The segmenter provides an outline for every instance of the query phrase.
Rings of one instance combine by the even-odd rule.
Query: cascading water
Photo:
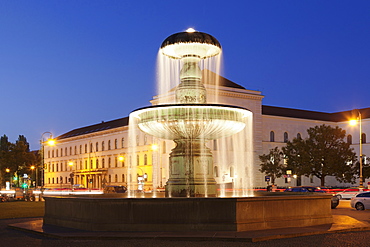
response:
[[[199,197],[232,196],[247,196],[252,194],[253,179],[252,174],[253,158],[252,113],[243,108],[227,105],[221,105],[218,98],[218,77],[205,86],[202,81],[202,77],[207,71],[214,70],[219,74],[221,51],[221,46],[217,40],[210,35],[199,32],[183,32],[169,36],[162,44],[158,58],[158,95],[154,100],[154,106],[143,108],[133,111],[130,115],[129,140],[134,144],[138,129],[160,140],[172,140],[177,145],[171,151],[169,156],[168,179],[166,183],[166,197]],[[128,169],[131,173],[128,178],[132,178],[135,173],[136,145],[131,145],[128,156],[134,160]],[[158,162],[153,162],[153,171],[158,171],[158,166],[162,166],[160,157]],[[131,179],[128,183],[128,190],[137,189]]]

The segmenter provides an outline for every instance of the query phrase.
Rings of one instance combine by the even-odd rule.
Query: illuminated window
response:
[[[275,142],[275,135],[274,131],[270,131],[270,142]]]
[[[352,144],[352,135],[348,135],[347,138],[347,142],[348,144]]]
[[[137,135],[136,138],[136,145],[139,146],[139,135]]]

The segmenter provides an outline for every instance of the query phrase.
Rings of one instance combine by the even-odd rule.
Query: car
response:
[[[360,193],[351,198],[351,202],[350,203],[351,207],[356,209],[357,210],[361,210],[370,209],[370,192],[363,192],[365,193]]]
[[[337,193],[336,197],[337,196],[340,199],[350,199],[357,194],[360,193],[367,191],[367,189],[365,189],[357,187],[351,187],[346,189],[341,192]]]
[[[296,187],[291,187],[287,188],[284,192],[312,192],[323,193],[327,193],[319,187],[309,186],[298,186]],[[331,199],[331,208],[334,209],[339,205],[339,198],[335,195],[333,195]]]

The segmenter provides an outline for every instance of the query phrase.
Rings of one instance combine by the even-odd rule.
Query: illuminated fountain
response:
[[[221,47],[218,41],[210,35],[200,32],[182,32],[170,36],[162,43],[161,52],[172,60],[181,60],[182,68],[179,74],[180,81],[176,87],[175,96],[176,102],[164,103],[136,110],[130,114],[130,131],[138,129],[157,138],[172,140],[177,144],[170,154],[169,171],[169,178],[166,184],[166,197],[145,196],[137,197],[130,195],[112,195],[45,197],[45,209],[44,224],[94,231],[244,231],[288,227],[295,227],[328,224],[332,223],[331,206],[331,195],[316,195],[308,196],[279,193],[251,194],[253,188],[251,183],[253,175],[251,168],[253,164],[252,151],[253,138],[251,137],[252,113],[244,108],[207,102],[207,92],[202,82],[202,75],[199,63],[220,53]],[[235,171],[232,191],[242,191],[229,196],[217,192],[217,184],[213,173],[214,163],[211,150],[207,146],[212,139],[220,141],[218,153],[227,150],[231,156]],[[216,156],[218,165],[225,171],[231,161]],[[136,155],[131,149],[129,169],[134,170],[129,175],[136,172],[135,167],[130,167]],[[137,133],[129,137],[132,147]],[[231,146],[230,137],[235,143]]]
[[[166,186],[166,196],[175,197],[216,197],[216,182],[213,175],[213,162],[211,150],[206,145],[207,141],[231,136],[245,129],[248,117],[252,116],[250,111],[238,107],[213,104],[207,104],[207,93],[202,81],[202,74],[199,64],[200,60],[218,55],[221,51],[221,46],[215,38],[208,34],[200,32],[181,32],[170,36],[162,43],[161,50],[164,55],[174,59],[181,59],[182,67],[180,74],[180,82],[175,91],[176,104],[166,104],[143,108],[132,112],[130,116],[143,132],[158,138],[172,140],[177,144],[170,154],[169,177]]]

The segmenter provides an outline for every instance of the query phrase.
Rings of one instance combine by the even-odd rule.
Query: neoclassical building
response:
[[[156,139],[141,132],[130,142],[136,142],[135,157],[136,164],[132,164],[128,149],[129,145],[128,135],[129,125],[129,116],[118,119],[100,123],[72,130],[56,137],[56,146],[50,146],[44,145],[44,187],[49,188],[70,188],[72,183],[87,188],[101,188],[107,185],[130,185],[137,189],[145,189],[162,188],[166,183],[168,176],[168,170],[169,154],[174,145],[172,141]],[[255,187],[266,187],[265,174],[259,173],[260,162],[257,156],[268,153],[274,147],[283,147],[287,141],[299,136],[303,138],[307,137],[307,128],[324,124],[339,127],[347,131],[347,141],[351,143],[356,153],[359,154],[360,138],[359,127],[349,126],[348,120],[361,113],[362,125],[362,146],[364,155],[370,154],[370,144],[366,138],[370,131],[370,108],[352,110],[343,112],[327,113],[263,105],[262,102],[264,97],[260,91],[249,90],[223,77],[219,77],[218,91],[214,90],[214,82],[217,75],[207,70],[203,75],[203,82],[211,98],[217,93],[218,103],[246,108],[253,112],[254,174],[254,181]],[[217,183],[231,184],[236,176],[231,163],[227,170],[219,171],[215,159],[214,174]],[[302,185],[319,185],[320,181],[313,177],[301,177]],[[348,184],[341,184],[334,178],[326,178],[326,184],[330,186],[351,186]],[[282,178],[277,180],[279,186],[296,185],[295,179],[289,182]],[[208,145],[213,153],[217,153],[217,141],[211,141]],[[155,96],[150,103],[155,106],[161,96]],[[173,93],[169,92],[165,97],[174,97]]]

